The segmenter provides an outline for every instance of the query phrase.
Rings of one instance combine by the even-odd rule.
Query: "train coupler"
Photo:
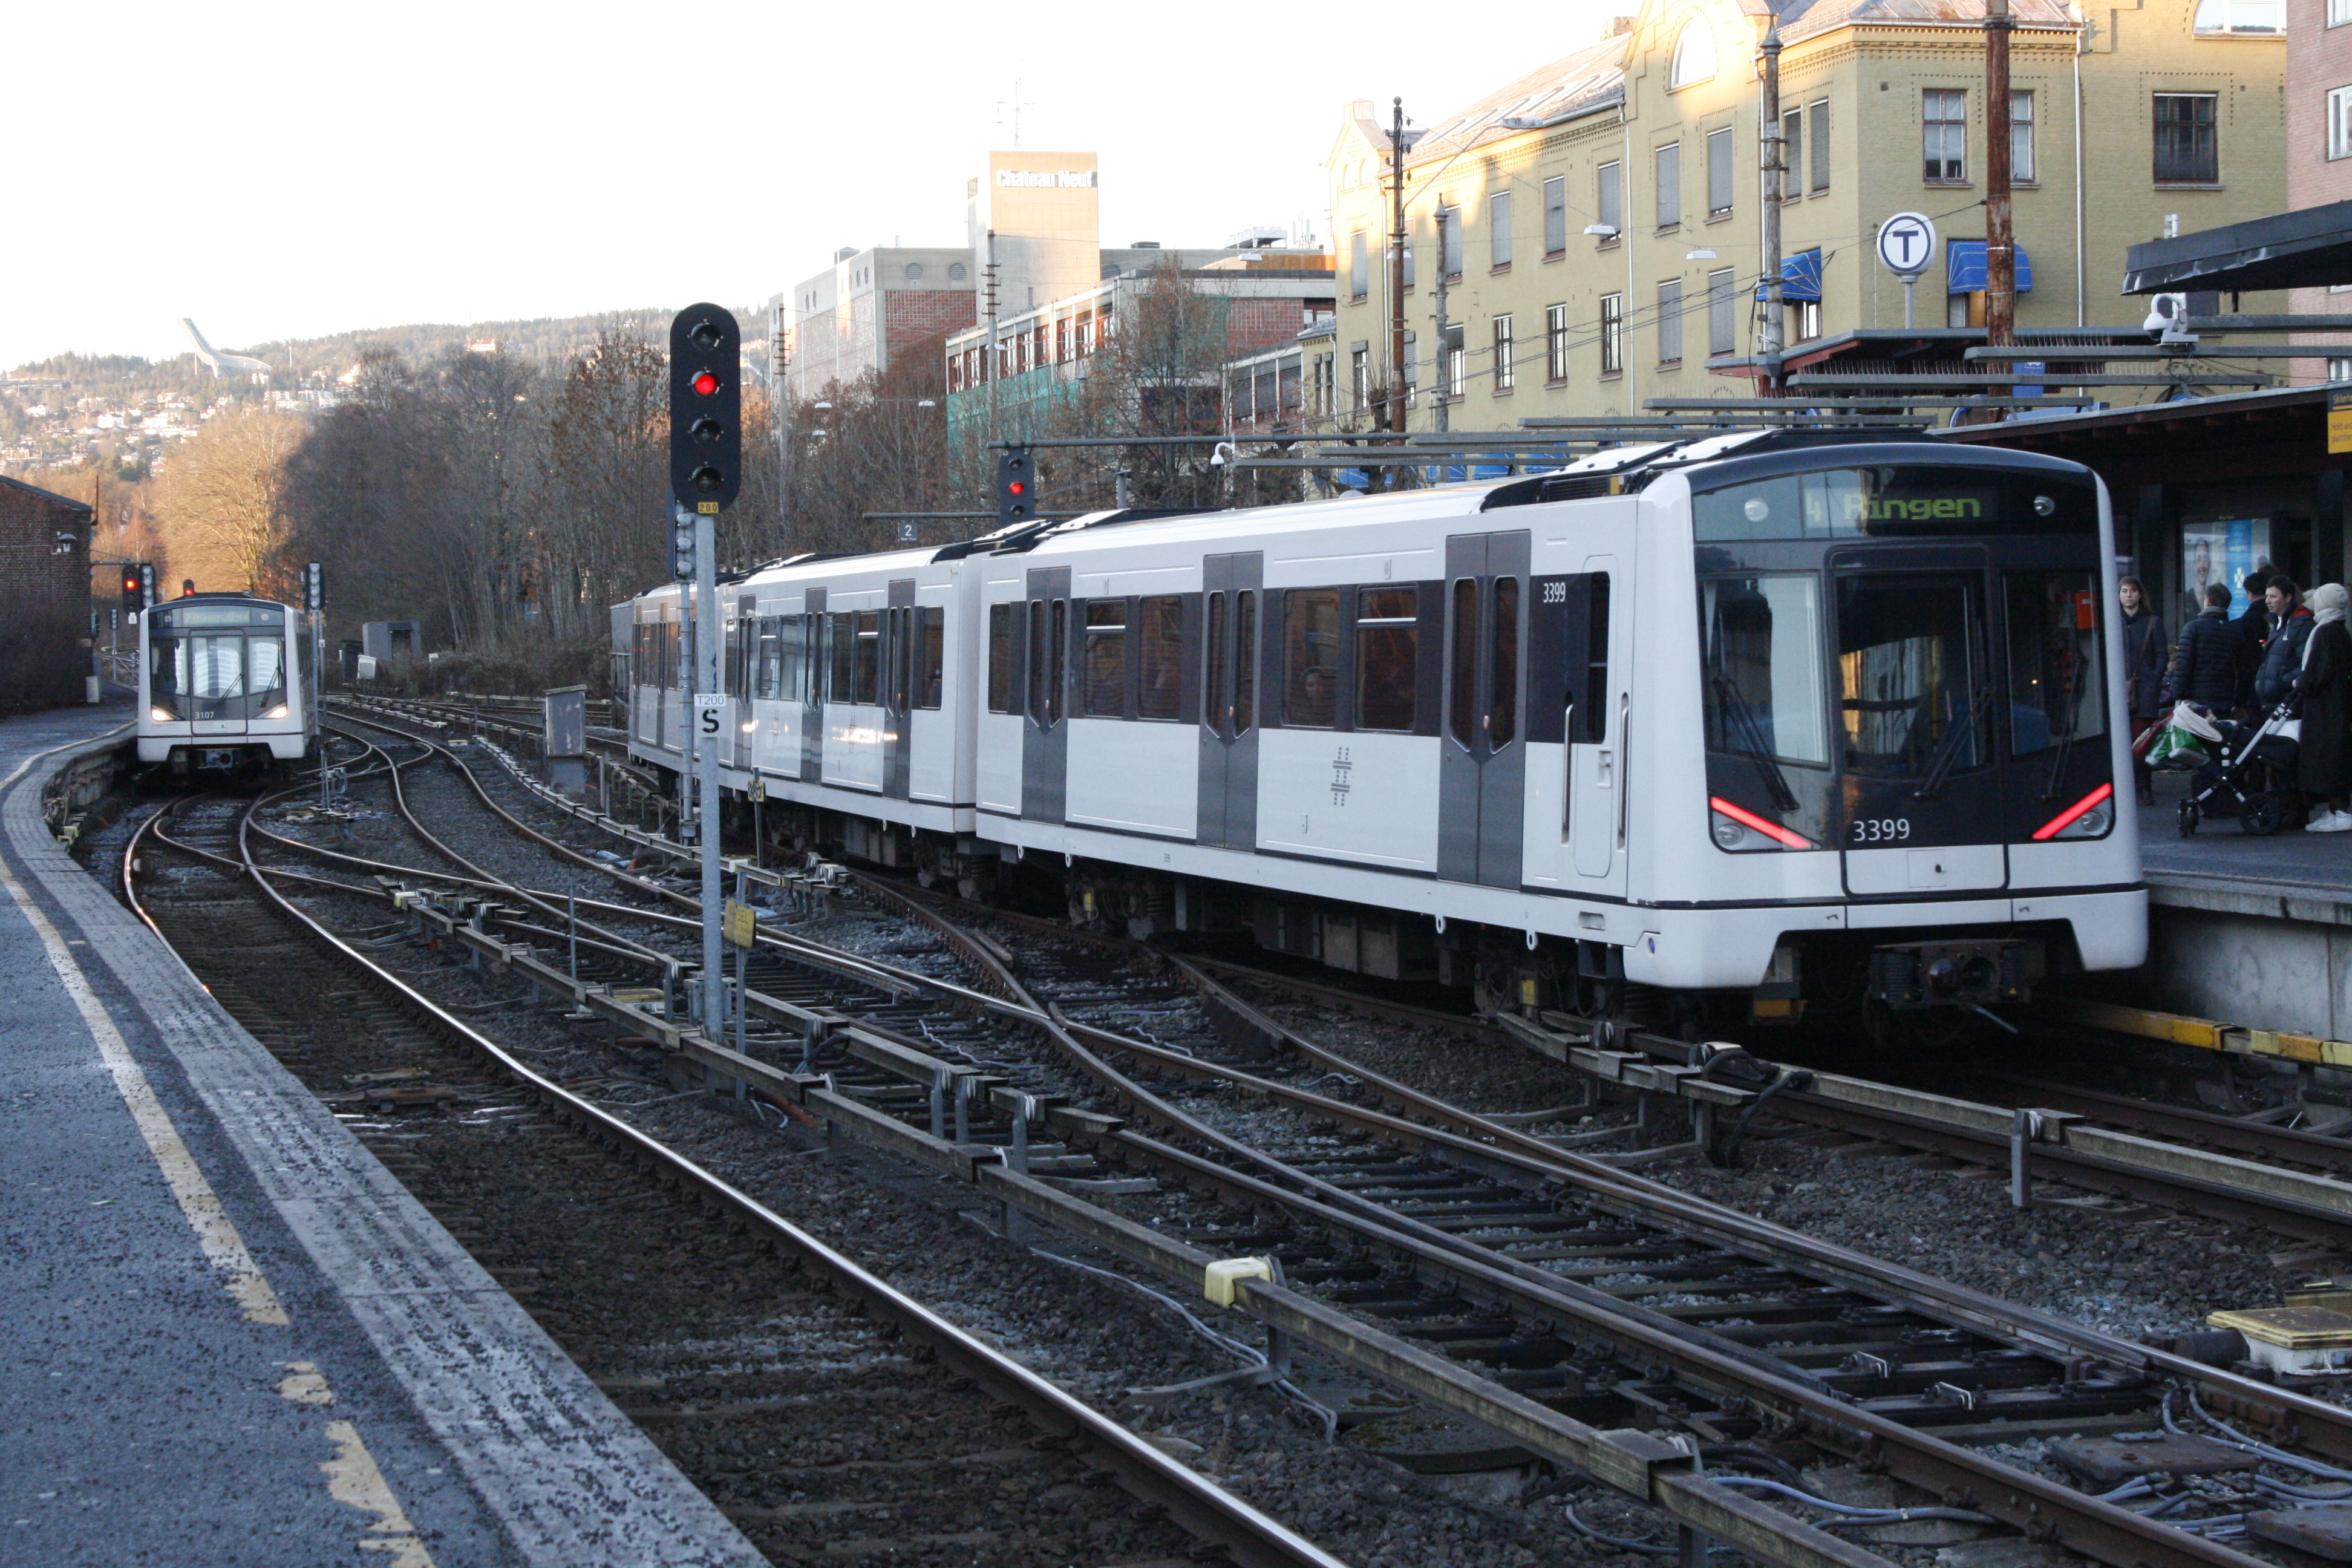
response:
[[[1866,996],[1892,1009],[1986,1005],[1997,1003],[2021,1003],[2031,1000],[2032,981],[2043,972],[2043,944],[2033,940],[1993,939],[1923,941],[1878,946],[1870,952]]]

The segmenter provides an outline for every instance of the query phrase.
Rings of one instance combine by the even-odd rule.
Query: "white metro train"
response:
[[[2026,998],[2042,974],[2137,966],[2147,940],[2136,823],[2115,796],[2130,766],[2116,668],[2113,530],[2105,490],[2087,468],[2039,456],[1859,433],[1749,432],[1605,452],[1549,475],[1232,512],[1028,524],[950,547],[782,562],[725,584],[724,786],[739,804],[756,778],[794,838],[984,890],[1005,875],[1059,878],[1075,916],[1144,933],[1245,929],[1262,944],[1351,971],[1474,986],[1480,1006],[1696,1028],[1852,1012],[1880,1031]],[[680,688],[681,595],[673,584],[615,608],[615,636],[629,657],[632,755],[675,771],[688,715]]]
[[[140,687],[136,740],[140,763],[165,764],[173,778],[295,763],[313,754],[319,739],[311,614],[295,606],[233,593],[191,594],[156,604],[140,615]]]

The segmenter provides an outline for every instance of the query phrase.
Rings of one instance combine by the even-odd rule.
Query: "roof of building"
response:
[[[1790,44],[1847,26],[1958,26],[1982,28],[1988,16],[1985,0],[1790,0],[1780,12],[1780,24],[1783,44]],[[2016,26],[2074,30],[2082,23],[2061,0],[2014,0],[2010,9]]]
[[[1632,36],[1620,33],[1526,74],[1428,130],[1411,149],[1407,162],[1414,165],[1454,156],[1488,140],[1518,133],[1501,122],[1507,119],[1551,121],[1616,101],[1622,96],[1625,58]]]
[[[2352,200],[2252,218],[2241,223],[2133,245],[2128,248],[2124,294],[2133,295],[2194,290],[2256,291],[2279,289],[2340,285],[2352,279]]]
[[[91,504],[53,492],[5,476],[0,476],[0,484],[88,514],[93,510]]]

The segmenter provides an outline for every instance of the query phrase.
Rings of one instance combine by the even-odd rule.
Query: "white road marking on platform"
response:
[[[138,1129],[213,1267],[226,1277],[225,1287],[247,1321],[287,1327],[287,1314],[165,1110],[120,1032],[57,929],[6,866],[0,863],[0,883],[37,934],[53,969],[85,1022]],[[2,791],[20,778],[35,761],[63,746],[30,757],[0,784]]]

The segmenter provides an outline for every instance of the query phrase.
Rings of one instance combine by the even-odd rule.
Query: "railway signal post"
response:
[[[674,317],[670,337],[671,484],[676,507],[672,542],[673,573],[694,583],[689,690],[689,758],[696,784],[696,823],[700,877],[702,961],[700,1016],[705,1032],[716,1038],[725,1017],[725,980],[722,962],[719,770],[727,730],[726,702],[721,681],[714,532],[719,513],[737,494],[740,475],[740,332],[730,310],[708,302],[690,305]]]

